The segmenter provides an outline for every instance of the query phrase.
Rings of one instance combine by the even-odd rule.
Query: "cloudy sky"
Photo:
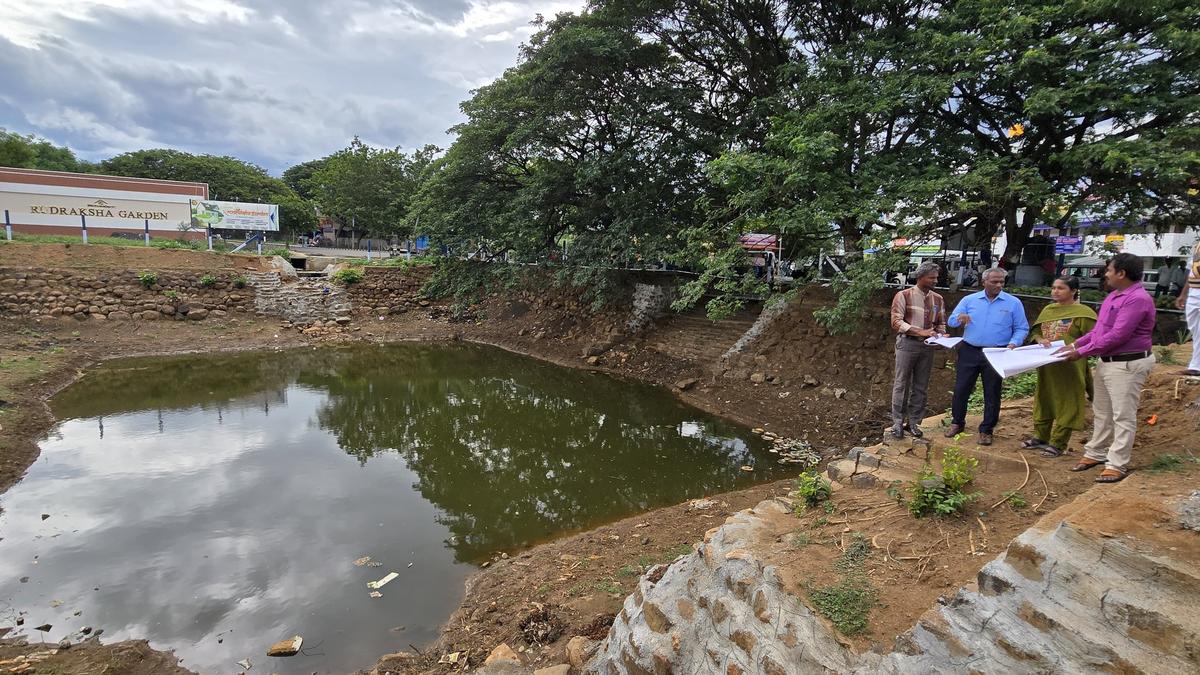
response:
[[[373,145],[411,149],[427,143],[448,146],[448,128],[462,119],[457,107],[472,89],[490,81],[516,62],[518,45],[532,33],[529,23],[538,12],[551,19],[557,12],[579,11],[585,0],[127,0],[0,0],[0,128],[43,136],[73,149],[84,159],[99,159],[136,148],[169,147],[200,153],[227,154],[261,164],[276,174],[291,164],[322,156],[347,145],[354,134]]]

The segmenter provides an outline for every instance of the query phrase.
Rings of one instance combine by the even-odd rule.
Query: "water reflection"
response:
[[[246,655],[266,672],[343,672],[367,665],[378,654],[429,641],[459,600],[468,562],[570,530],[779,474],[758,439],[742,440],[740,430],[685,406],[655,389],[475,347],[403,345],[117,362],[99,369],[57,397],[52,406],[63,422],[43,444],[43,455],[24,480],[0,499],[0,599],[15,611],[27,611],[26,626],[53,623],[52,640],[85,625],[103,627],[112,638],[149,637],[156,646],[176,648],[187,666],[222,673]],[[312,653],[291,660],[256,658],[270,641],[301,633]],[[394,569],[401,573],[378,600],[368,599],[364,583]],[[370,554],[387,567],[355,568],[350,561]],[[759,463],[753,477],[738,467]]]

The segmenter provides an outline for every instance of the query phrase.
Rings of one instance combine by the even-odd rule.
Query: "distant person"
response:
[[[1186,290],[1178,295],[1176,302],[1176,307],[1185,312],[1186,323],[1192,335],[1192,356],[1188,368],[1183,374],[1190,376],[1200,376],[1200,240],[1192,248],[1186,276],[1183,283]]]
[[[1186,288],[1189,275],[1186,262],[1181,260],[1173,271],[1171,278],[1171,291],[1174,296],[1178,297],[1182,296]]]
[[[1091,356],[1099,357],[1094,376],[1093,418],[1094,430],[1090,441],[1086,444],[1084,457],[1070,470],[1078,473],[1104,464],[1103,472],[1095,479],[1097,483],[1116,483],[1127,477],[1138,420],[1138,409],[1143,385],[1156,361],[1151,349],[1151,340],[1156,319],[1154,300],[1141,284],[1143,269],[1139,256],[1120,252],[1109,261],[1104,277],[1111,291],[1103,301],[1095,329],[1059,351],[1072,361]]]
[[[959,344],[955,386],[952,405],[952,423],[945,433],[946,437],[954,437],[964,430],[968,401],[981,375],[983,380],[984,408],[983,418],[979,428],[978,444],[986,446],[993,444],[993,431],[998,422],[1003,379],[985,359],[983,348],[1003,347],[1014,348],[1024,342],[1029,332],[1029,326],[1021,301],[1003,290],[1008,273],[999,267],[985,271],[982,278],[984,290],[964,297],[950,314],[948,321],[950,327],[964,327],[963,341]]]
[[[1040,449],[1043,456],[1058,457],[1067,451],[1069,441],[1074,431],[1083,429],[1085,422],[1086,399],[1093,396],[1093,381],[1085,360],[1055,362],[1039,368],[1033,403],[1034,435],[1022,443],[1023,448]],[[1072,345],[1095,326],[1097,315],[1091,308],[1079,302],[1079,281],[1073,277],[1061,277],[1052,282],[1051,297],[1054,301],[1042,309],[1032,328],[1030,339],[1046,347],[1059,340]]]
[[[1167,294],[1171,291],[1172,283],[1173,269],[1171,265],[1168,261],[1164,261],[1163,265],[1159,267],[1157,271],[1155,292],[1154,297],[1157,298],[1162,295]]]
[[[758,254],[753,259],[753,264],[755,271],[755,278],[763,278],[765,273],[766,258],[762,254]]]
[[[891,328],[898,333],[895,343],[895,365],[891,409],[893,424],[891,434],[895,439],[903,439],[906,422],[912,435],[919,438],[923,436],[920,425],[925,417],[928,385],[932,369],[935,348],[924,343],[925,338],[946,334],[946,314],[944,298],[933,290],[940,271],[936,263],[924,263],[917,269],[915,286],[894,294],[891,306]]]

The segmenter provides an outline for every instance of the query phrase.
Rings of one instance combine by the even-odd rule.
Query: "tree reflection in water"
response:
[[[412,487],[440,510],[439,520],[454,534],[450,543],[459,561],[470,561],[658,506],[785,475],[765,451],[766,443],[738,427],[682,404],[669,394],[649,386],[555,366],[490,348],[465,345],[397,345],[385,347],[354,347],[118,362],[68,390],[53,404],[59,416],[90,417],[137,410],[200,406],[217,411],[256,407],[269,416],[269,405],[286,405],[288,388],[296,386],[325,394],[312,422],[333,435],[342,449],[370,470],[370,459],[381,453],[398,453],[418,479]],[[748,464],[758,467],[752,476],[739,469]]]

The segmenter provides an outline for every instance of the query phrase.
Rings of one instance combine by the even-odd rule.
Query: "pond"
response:
[[[0,627],[22,615],[26,636],[58,640],[87,626],[104,629],[105,641],[147,637],[156,648],[174,649],[185,666],[203,673],[233,672],[248,657],[257,673],[346,672],[369,666],[381,654],[431,642],[462,597],[464,580],[477,564],[494,555],[668,504],[787,475],[761,441],[747,430],[684,405],[666,391],[477,346],[413,344],[113,361],[96,368],[50,402],[60,422],[41,444],[42,454],[23,480],[0,498]],[[267,645],[296,634],[304,636],[304,653],[291,658],[267,658]],[[399,573],[372,598],[366,582]],[[354,564],[365,556],[382,565]]]

